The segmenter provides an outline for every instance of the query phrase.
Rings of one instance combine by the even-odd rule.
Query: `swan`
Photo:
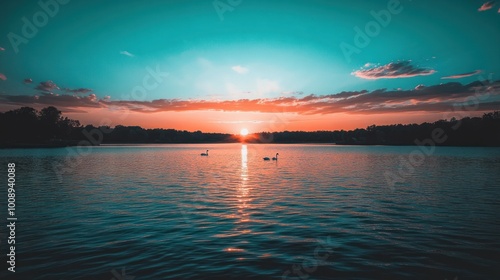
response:
[[[208,156],[208,151],[210,150],[206,150],[206,153],[202,153],[199,155],[204,156]]]
[[[279,153],[276,153],[276,156],[272,158],[273,162],[275,160],[278,160],[278,157]],[[272,160],[268,157],[264,157],[263,160],[266,161]]]

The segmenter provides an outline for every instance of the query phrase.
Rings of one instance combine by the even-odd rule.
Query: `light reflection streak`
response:
[[[247,145],[242,145],[241,150],[241,176],[240,174],[241,181],[238,188],[238,193],[237,195],[239,204],[238,205],[238,213],[241,217],[240,222],[248,222],[249,220],[248,216],[249,214],[245,211],[248,207],[247,202],[250,200],[248,196],[249,195],[248,180],[249,180],[248,175],[248,152]]]

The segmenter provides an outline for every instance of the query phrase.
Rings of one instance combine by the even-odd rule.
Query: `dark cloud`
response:
[[[92,92],[92,89],[84,88],[73,89],[65,88],[64,90],[69,93],[84,94],[91,92]]]
[[[380,66],[372,67],[371,64],[365,64],[369,66],[354,72],[352,74],[360,78],[367,79],[377,79],[400,78],[405,78],[418,76],[425,75],[430,75],[435,73],[437,71],[430,69],[421,68],[411,65],[411,61],[402,61],[398,62],[392,62],[388,64]]]
[[[40,84],[35,88],[37,89],[46,92],[51,92],[55,90],[59,90],[60,88],[53,82],[49,80],[50,81],[40,82]]]
[[[361,91],[356,91],[348,92],[344,91],[336,94],[328,95],[329,97],[338,98],[348,98],[356,96],[367,93],[369,92],[367,90],[363,90]]]
[[[31,106],[37,104],[49,106],[54,106],[66,110],[70,108],[87,107],[103,107],[98,101],[95,95],[91,95],[83,97],[68,95],[61,95],[50,93],[41,93],[41,94],[32,96],[20,95],[9,95],[0,97],[0,101],[4,102],[8,104],[27,106]]]
[[[34,88],[36,89],[48,93],[53,92],[56,90],[61,90],[61,88],[56,84],[52,81],[48,80],[50,81],[41,82]],[[62,88],[62,92],[63,91],[67,93],[82,94],[86,94],[93,91],[91,90],[93,89],[85,88],[78,88],[74,89],[66,88]],[[25,84],[30,84],[34,81],[30,78],[26,78],[24,81]]]
[[[34,104],[52,105],[62,109],[107,108],[115,110],[127,110],[145,113],[177,111],[206,111],[210,110],[221,111],[261,112],[268,113],[278,112],[283,113],[294,113],[307,115],[318,114],[349,113],[368,114],[413,111],[433,112],[451,110],[473,101],[477,103],[479,110],[485,110],[498,109],[498,102],[500,102],[500,81],[492,82],[487,81],[481,82],[477,81],[466,85],[455,82],[429,86],[419,86],[415,89],[405,90],[392,90],[380,89],[372,91],[342,92],[337,94],[321,95],[309,95],[302,97],[293,96],[287,97],[231,100],[220,101],[214,100],[159,99],[150,101],[111,100],[108,96],[99,99],[94,93],[87,96],[80,96],[64,94],[60,95],[45,93],[35,96],[4,95],[0,96],[0,103],[27,106]]]

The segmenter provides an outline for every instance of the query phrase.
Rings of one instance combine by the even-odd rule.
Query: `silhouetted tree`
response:
[[[146,129],[136,126],[96,127],[89,125],[82,127],[79,121],[63,117],[61,111],[52,106],[44,108],[39,112],[31,107],[24,107],[0,114],[0,145],[5,146],[14,146],[20,143],[42,144],[59,142],[63,145],[75,144],[80,140],[85,140],[89,132],[98,130],[102,131],[102,143],[225,143],[240,142],[239,137],[230,134],[218,133],[204,133],[200,131],[191,132],[183,130],[167,129]],[[296,131],[268,132],[256,133],[246,138],[244,142],[253,143],[329,143],[359,145],[415,145],[415,141],[432,138],[432,132],[438,128],[444,130],[447,140],[443,143],[435,143],[439,145],[475,146],[500,146],[500,111],[494,112],[486,113],[481,117],[466,117],[461,119],[439,120],[433,123],[411,124],[404,125],[399,124],[379,126],[371,125],[364,129],[356,129],[348,131],[318,131],[312,132]]]
[[[0,113],[0,144],[6,146],[24,144],[44,144],[56,141],[59,141],[61,145],[68,144],[68,140],[75,140],[80,137],[77,133],[80,127],[79,121],[67,118],[63,118],[61,112],[54,107],[50,107],[44,108],[39,112],[33,108],[27,107],[23,107],[19,109],[9,111],[4,113]]]

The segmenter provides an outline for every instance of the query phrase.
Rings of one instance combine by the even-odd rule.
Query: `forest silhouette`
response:
[[[500,146],[500,111],[486,113],[481,117],[465,117],[461,119],[439,120],[433,123],[411,124],[374,125],[353,130],[317,131],[312,132],[300,131],[264,132],[251,134],[245,137],[224,133],[206,133],[199,131],[190,132],[185,130],[165,129],[147,129],[137,126],[128,126],[118,125],[114,127],[105,126],[81,125],[79,121],[67,118],[56,107],[50,106],[39,110],[29,107],[25,107],[5,112],[0,114],[0,147],[6,148],[13,147],[55,147],[79,145],[122,144],[179,143],[234,143],[238,142],[255,143],[325,143],[343,145],[415,145],[421,140],[431,138],[432,133],[437,129],[441,130],[446,137],[446,141],[435,144],[445,146]]]

